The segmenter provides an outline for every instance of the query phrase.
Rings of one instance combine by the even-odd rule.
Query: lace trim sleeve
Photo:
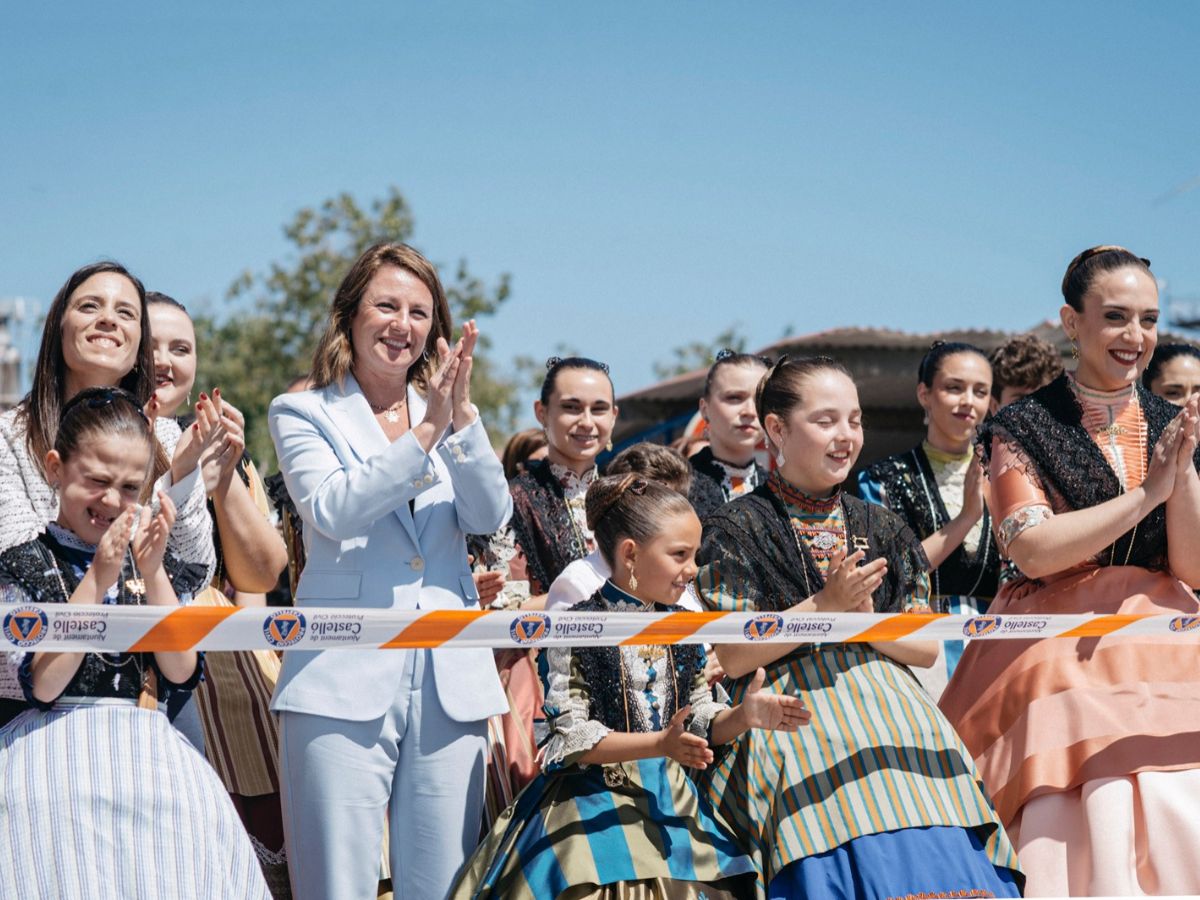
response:
[[[1032,504],[1018,509],[1004,518],[999,527],[999,540],[1002,550],[1007,554],[1009,545],[1019,535],[1025,531],[1043,523],[1054,515],[1053,510],[1046,504]]]
[[[547,688],[544,706],[549,721],[550,735],[543,752],[542,769],[548,771],[576,763],[580,757],[599,743],[611,730],[602,723],[590,717],[590,702],[587,685],[581,676],[571,648],[551,648],[546,650],[548,667]]]
[[[708,684],[701,669],[692,688],[688,701],[691,708],[691,714],[686,726],[688,731],[709,741],[713,721],[721,712],[729,708],[728,696],[718,685],[716,697]]]

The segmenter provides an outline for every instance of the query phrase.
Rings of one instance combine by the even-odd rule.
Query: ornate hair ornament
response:
[[[552,371],[561,366],[570,366],[579,365],[584,368],[595,368],[609,375],[609,364],[585,357],[569,357],[565,358],[558,356],[552,356],[546,360],[546,368],[548,372]]]

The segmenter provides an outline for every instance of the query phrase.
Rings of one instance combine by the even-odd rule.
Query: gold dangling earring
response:
[[[1078,345],[1075,338],[1071,338],[1071,352],[1072,360],[1077,362],[1080,358]]]
[[[614,446],[611,437],[607,442],[605,450],[608,452],[612,452]]]
[[[631,564],[629,578],[629,586],[631,591],[636,591],[638,586],[638,581],[633,567]]]

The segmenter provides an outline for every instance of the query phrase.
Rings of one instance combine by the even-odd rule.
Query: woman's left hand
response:
[[[134,558],[143,575],[157,571],[162,565],[168,538],[176,516],[176,507],[165,492],[159,491],[157,496],[160,504],[158,513],[152,517],[149,505],[143,506],[137,529],[130,546]]]
[[[1194,461],[1194,455],[1200,442],[1200,395],[1192,395],[1177,418],[1181,420],[1180,426],[1182,434],[1178,444],[1176,461],[1177,467],[1175,484],[1177,488],[1183,482],[1180,477],[1195,470]]]
[[[245,447],[244,416],[239,410],[222,397],[218,389],[213,392],[214,412],[218,419],[221,436],[204,450],[200,459],[201,473],[207,495],[223,491],[229,487]]]
[[[470,382],[474,351],[479,335],[479,330],[474,320],[470,320],[465,323],[461,340],[460,362],[453,386],[453,426],[455,431],[459,431],[467,427],[475,420],[476,414],[470,399]]]
[[[748,687],[741,706],[747,727],[793,732],[810,721],[812,715],[799,698],[767,692],[761,690],[765,680],[765,670],[760,667]]]

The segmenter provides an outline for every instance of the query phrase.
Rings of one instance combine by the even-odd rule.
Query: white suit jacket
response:
[[[344,385],[276,397],[269,408],[269,426],[286,486],[303,520],[306,563],[294,594],[296,607],[431,609],[478,608],[478,595],[468,566],[465,533],[493,533],[507,522],[513,507],[502,467],[479,418],[462,432],[445,435],[428,455],[410,432],[389,444],[354,377],[347,375]],[[405,650],[343,650],[286,652],[270,708],[365,722],[384,714],[397,697]],[[490,649],[439,649],[433,651],[433,675],[439,700],[450,719],[464,722],[480,720],[508,709]],[[410,386],[407,399],[412,423],[424,417],[425,400]]]

